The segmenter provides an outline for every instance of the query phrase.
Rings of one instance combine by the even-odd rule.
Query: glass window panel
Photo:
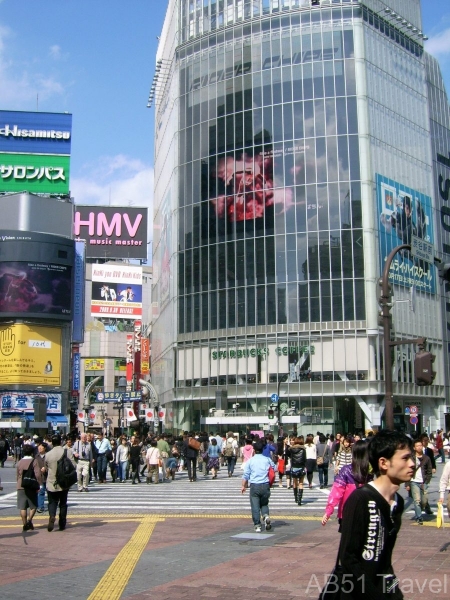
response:
[[[298,315],[298,309],[297,288],[297,284],[288,284],[287,288],[288,290],[288,313],[289,323],[295,323],[299,322]]]
[[[256,290],[257,296],[257,325],[262,325],[266,324],[266,305],[265,286],[257,286]]]
[[[275,241],[274,236],[267,236],[265,239],[265,269],[266,267],[265,280],[269,283],[275,283]],[[264,256],[262,255],[257,254],[257,256]],[[263,281],[264,279],[260,280]]]
[[[303,99],[303,88],[302,73],[302,69],[301,65],[293,65],[293,99],[294,101]]]
[[[307,235],[304,233],[300,234],[297,234],[297,272],[299,281],[308,280],[308,244]]]
[[[327,163],[328,177],[328,181],[338,181],[339,177],[338,172],[338,166],[337,143],[337,138],[334,136],[330,136],[326,138],[327,152]]]
[[[329,230],[328,207],[328,192],[326,184],[322,184],[317,186],[317,198],[318,220],[318,226],[319,230]]]
[[[316,62],[313,66],[314,91],[314,98],[324,98],[324,77],[323,64],[320,62]]]
[[[237,327],[245,327],[246,317],[246,291],[244,287],[242,288],[238,288],[237,293]]]
[[[247,312],[247,327],[251,327],[256,325],[255,299],[255,287],[249,286],[246,291],[247,291],[247,302],[246,306]]]
[[[185,304],[184,299],[181,295],[178,299],[178,327],[180,334],[185,333],[185,319],[184,310]]]
[[[330,183],[328,186],[329,212],[329,223],[330,229],[336,229],[340,228],[340,213],[339,192],[339,188],[337,184]]]
[[[320,275],[321,279],[330,279],[330,251],[329,232],[327,231],[325,232],[319,232],[319,253]]]
[[[306,208],[306,190],[305,186],[296,186],[295,191],[296,215],[296,228],[298,232],[305,232],[307,223],[306,216],[307,213]]]
[[[360,180],[360,168],[359,147],[359,143],[358,136],[352,134],[349,138],[349,147],[350,169],[350,179],[355,180]]]
[[[353,277],[353,268],[352,245],[352,238],[351,231],[347,230],[341,231],[342,255],[342,269],[344,277]]]
[[[349,321],[354,320],[354,302],[353,281],[351,280],[344,280],[343,284],[344,292],[344,320]]]
[[[298,285],[299,303],[299,323],[306,323],[310,322],[309,306],[308,299],[308,283],[301,283]]]
[[[195,331],[199,331],[200,329],[200,295],[196,293],[193,297],[194,310],[193,311],[193,330]]]
[[[336,96],[345,96],[345,88],[344,65],[344,61],[340,60],[334,62],[335,76],[335,90]]]
[[[287,300],[286,285],[278,285],[276,290],[277,296],[277,318],[276,322],[279,324],[287,324]]]
[[[308,272],[310,280],[317,280],[319,277],[319,271],[318,234],[315,232],[310,232],[308,235]]]
[[[351,134],[358,134],[357,106],[357,102],[356,97],[347,97],[347,111],[348,133]]]
[[[330,231],[330,253],[331,275],[332,279],[340,279],[342,276],[341,248],[341,237],[339,231]]]
[[[273,141],[275,142],[279,142],[283,141],[283,132],[284,134],[283,125],[283,108],[281,104],[279,104],[273,107],[273,130],[274,134]]]
[[[260,260],[261,257],[264,257],[265,253],[264,244],[264,238],[255,238],[255,247],[256,257],[258,257],[258,260],[256,260],[255,268],[256,270],[256,282],[260,284],[265,282],[265,277],[264,260]]]
[[[326,138],[322,137],[320,138],[316,138],[316,156],[317,178],[317,182],[326,182],[328,178],[327,169],[326,143]]]
[[[319,282],[310,282],[310,318],[312,322],[321,322],[320,305],[320,287]]]
[[[324,93],[325,97],[335,97],[334,74],[333,61],[326,61],[324,64]]]
[[[364,277],[364,265],[363,242],[363,235],[362,230],[355,229],[357,230],[353,230],[353,247],[354,269],[354,277]]]
[[[235,289],[230,289],[232,290],[228,290],[228,328],[232,328],[236,327],[236,308]]]
[[[349,180],[349,169],[348,146],[348,141],[347,136],[338,136],[338,147],[339,169],[339,180]]]
[[[338,135],[345,135],[347,132],[347,111],[346,98],[337,98],[336,101],[337,123],[337,131]]]
[[[185,332],[187,333],[192,332],[192,317],[193,313],[192,306],[192,297],[193,296],[189,295],[185,297],[186,310],[185,311]]]
[[[272,84],[273,104],[280,104],[282,101],[282,93],[281,72],[281,68],[277,68],[272,70]]]
[[[343,34],[344,36],[344,54],[346,58],[353,58],[354,56],[354,50],[353,31],[351,30],[344,30]]]
[[[340,209],[342,228],[345,229],[351,229],[351,200],[349,184],[348,183],[344,183],[339,186],[340,192]]]
[[[342,285],[342,281],[332,281],[332,288],[333,320],[336,321],[343,321],[343,304]]]
[[[306,136],[304,136],[304,130],[303,107],[303,102],[296,102],[293,104],[294,120],[294,139],[301,139]]]
[[[219,310],[218,312],[219,320],[218,322],[219,328],[224,329],[227,327],[227,290],[223,290],[219,292]]]
[[[355,318],[359,320],[363,320],[366,318],[365,303],[365,289],[364,280],[360,279],[361,280],[355,280]]]
[[[361,195],[361,187],[359,182],[352,182],[351,187],[351,195],[352,217],[352,228],[358,228],[362,227],[362,218]]]
[[[325,105],[324,100],[320,99],[321,100],[315,100],[314,103],[315,128],[315,136],[325,136],[326,132],[325,131]]]
[[[314,137],[315,132],[314,131],[314,103],[311,101],[305,101],[304,104],[304,118],[305,138]]]
[[[336,135],[337,130],[336,115],[336,108],[335,99],[334,98],[325,101],[326,126],[326,132],[328,136],[332,135]]]
[[[276,324],[277,320],[277,311],[276,294],[275,285],[268,285],[266,289],[267,298],[266,302],[267,312],[267,324]]]
[[[331,313],[331,290],[330,281],[322,281],[320,285],[321,289],[321,310],[322,308],[321,320],[324,322],[332,320]]]
[[[283,67],[282,72],[282,78],[283,98],[283,102],[292,102],[292,75],[291,66],[286,66],[288,67]]]
[[[283,125],[284,141],[293,140],[293,121],[292,108],[292,104],[286,102],[283,106]]]
[[[313,99],[313,90],[312,67],[312,63],[303,64],[303,95],[304,99]]]

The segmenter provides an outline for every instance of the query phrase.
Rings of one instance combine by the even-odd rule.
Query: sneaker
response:
[[[35,512],[40,513],[44,513],[45,511],[45,509],[44,508],[40,508]]]
[[[425,509],[425,513],[428,515],[432,515],[434,514],[430,507],[428,505]]]
[[[34,526],[32,522],[33,521],[28,521],[27,523],[29,531],[30,530],[34,530]]]
[[[419,525],[423,525],[423,520],[422,518],[418,518],[417,520],[416,518],[416,523]]]
[[[47,528],[48,532],[52,532],[54,528],[55,522],[55,517],[49,517],[48,527]]]
[[[254,530],[256,533],[260,533],[262,529],[261,526],[262,525],[255,525]]]
[[[23,532],[29,531],[30,527],[29,529],[29,524],[28,522],[24,525],[23,526]]]
[[[269,515],[265,515],[267,516],[264,516],[264,522],[266,531],[272,530],[270,529],[272,528],[271,521]]]

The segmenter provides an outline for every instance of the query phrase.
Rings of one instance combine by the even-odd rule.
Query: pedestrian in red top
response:
[[[435,443],[436,449],[438,450],[438,454],[441,458],[442,463],[445,463],[445,456],[443,440],[443,430],[441,429],[437,431]]]

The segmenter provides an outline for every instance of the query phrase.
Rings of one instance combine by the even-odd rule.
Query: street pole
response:
[[[389,272],[392,261],[397,253],[402,250],[407,250],[411,251],[411,246],[407,244],[403,244],[394,248],[387,257],[383,271],[382,280],[382,294],[380,298],[381,309],[381,313],[383,321],[383,332],[384,338],[383,342],[384,352],[385,399],[385,414],[386,428],[394,431],[393,391],[392,369],[391,350],[392,345],[390,340],[391,334],[391,323],[392,317],[390,313],[392,306],[389,288]]]

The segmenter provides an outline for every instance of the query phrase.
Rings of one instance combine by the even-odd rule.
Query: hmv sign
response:
[[[121,259],[131,258],[136,259],[147,259],[148,223],[148,208],[105,206],[76,206],[74,215],[74,237],[86,241],[86,258]]]

